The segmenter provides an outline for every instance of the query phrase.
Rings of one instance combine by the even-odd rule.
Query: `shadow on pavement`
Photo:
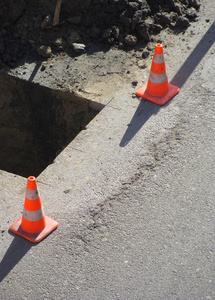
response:
[[[192,73],[213,44],[215,40],[215,22],[213,22],[213,23],[200,41],[179,70],[171,81],[170,83],[179,87],[180,88],[183,86]]]
[[[0,282],[4,281],[3,280],[10,272],[19,262],[25,255],[30,249],[34,245],[30,242],[26,240],[21,237],[15,236],[11,244],[5,254],[1,262],[0,263]]]
[[[153,114],[155,114],[159,111],[160,107],[160,106],[153,103],[149,101],[143,101],[145,100],[141,101],[126,131],[120,143],[120,147],[125,147],[131,140],[134,136],[141,128]]]
[[[203,37],[189,56],[174,77],[170,83],[179,87],[180,89],[184,85],[187,80],[205,55],[213,44],[215,40],[215,21],[213,23]],[[119,145],[121,147],[125,147],[132,139],[135,135],[152,115],[157,113],[161,107],[158,105],[148,101],[141,101],[122,139]],[[165,105],[169,105],[168,101]]]
[[[32,82],[37,73],[41,66],[42,65],[42,61],[37,61],[37,62],[33,71],[31,75],[28,80],[28,81]]]

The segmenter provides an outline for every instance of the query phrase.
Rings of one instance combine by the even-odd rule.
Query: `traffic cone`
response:
[[[157,104],[162,105],[166,103],[168,101],[179,92],[180,88],[177,87],[169,83],[167,78],[166,71],[166,67],[164,59],[164,53],[162,44],[156,44],[154,54],[152,62],[150,75],[148,81],[148,83],[144,84],[141,88],[136,91],[136,95],[146,99]]]
[[[36,180],[34,176],[28,177],[26,192],[24,207],[23,212],[23,216],[13,223],[9,228],[9,230],[29,240],[34,243],[38,243],[54,230],[58,227],[58,222],[55,221],[44,215],[40,197],[38,193]]]

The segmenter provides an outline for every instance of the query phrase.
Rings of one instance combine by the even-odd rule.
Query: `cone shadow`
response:
[[[15,236],[11,244],[7,250],[3,258],[0,263],[0,282],[4,281],[3,280],[10,272],[19,262],[25,255],[30,249],[33,245],[33,244],[26,240],[20,237],[16,236]]]
[[[176,86],[180,88],[183,86],[195,69],[200,62],[209,50],[213,44],[215,40],[215,21],[213,23],[200,41],[189,56],[173,78],[170,82],[171,84]],[[149,101],[145,101],[144,98],[140,103],[119,145],[121,147],[125,147],[132,139],[135,135],[152,115],[157,113],[161,107]],[[171,102],[168,102],[164,105],[167,105]]]
[[[38,61],[35,66],[33,71],[28,80],[28,81],[32,82],[38,71],[42,64],[42,62],[40,61]]]
[[[200,41],[186,60],[174,77],[171,81],[170,83],[179,87],[180,88],[182,87],[198,65],[205,55],[209,50],[213,44],[215,40],[215,22],[213,22],[213,23]]]
[[[120,147],[125,147],[132,139],[135,135],[147,121],[153,114],[157,114],[157,113],[161,107],[149,101],[141,101],[124,135],[120,143]]]

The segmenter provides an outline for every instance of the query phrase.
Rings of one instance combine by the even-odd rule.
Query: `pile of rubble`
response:
[[[199,0],[96,0],[92,1],[88,0],[79,0],[81,1],[68,0],[62,1],[59,25],[52,27],[52,21],[56,3],[57,0],[27,0],[7,0],[6,4],[0,3],[0,69],[6,65],[13,67],[18,61],[24,57],[36,57],[37,55],[45,57],[49,57],[54,53],[59,53],[66,52],[72,55],[86,51],[87,47],[97,44],[118,47],[122,48],[127,47],[133,47],[139,43],[148,43],[152,37],[167,27],[176,32],[186,29],[192,21],[196,21],[198,16],[198,12],[200,5]]]

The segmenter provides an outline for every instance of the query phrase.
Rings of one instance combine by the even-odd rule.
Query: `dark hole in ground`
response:
[[[6,75],[0,73],[0,138],[1,144],[0,169],[26,177],[31,175],[38,176],[74,138],[96,115],[98,111],[92,108],[89,101],[78,96],[77,95],[51,89]]]

